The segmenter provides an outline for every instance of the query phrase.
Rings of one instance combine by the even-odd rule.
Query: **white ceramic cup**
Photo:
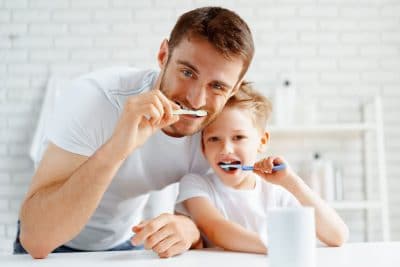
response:
[[[315,267],[316,255],[315,256],[316,244],[315,219],[314,212],[314,208],[310,207],[298,207],[294,208],[280,208],[272,209],[268,212],[267,223],[268,240],[267,243],[269,267]]]

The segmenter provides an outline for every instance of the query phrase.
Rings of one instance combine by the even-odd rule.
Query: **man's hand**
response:
[[[133,227],[132,229],[136,234],[131,240],[132,244],[135,245],[144,244],[145,249],[151,249],[162,258],[167,258],[182,253],[201,241],[200,232],[192,220],[185,216],[181,215],[174,215],[166,213],[152,219],[141,223]]]
[[[168,99],[162,92],[157,89],[154,89],[149,92],[134,96],[128,98],[126,102],[118,123],[109,142],[111,143],[116,155],[124,159],[135,149],[140,146],[156,131],[174,123],[179,120],[179,116],[171,114],[173,110],[179,109],[178,105]]]

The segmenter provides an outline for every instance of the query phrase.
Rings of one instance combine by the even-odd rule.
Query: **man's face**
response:
[[[208,115],[204,117],[197,117],[189,115],[180,115],[180,120],[162,130],[172,136],[180,136],[191,135],[201,130],[216,117],[234,91],[239,82],[239,77],[243,67],[243,63],[242,59],[238,58],[227,59],[216,50],[208,41],[197,38],[189,40],[185,38],[173,50],[167,63],[160,63],[162,70],[162,78],[160,90],[172,101],[178,104],[184,109],[197,110],[201,109],[207,111]],[[163,59],[159,53],[159,61]]]

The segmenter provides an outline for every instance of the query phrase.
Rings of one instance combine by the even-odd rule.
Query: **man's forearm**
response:
[[[38,249],[33,253],[45,256],[55,248],[67,242],[79,233],[96,209],[103,195],[123,161],[119,159],[113,161],[112,144],[108,142],[104,145],[92,156],[85,162],[68,178],[62,181],[51,184],[33,193],[24,203],[21,209],[21,241],[23,246],[32,254],[29,250],[33,248]]]

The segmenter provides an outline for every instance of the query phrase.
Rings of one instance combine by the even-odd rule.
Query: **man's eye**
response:
[[[223,86],[222,85],[218,83],[214,83],[213,85],[212,83],[212,88],[218,90],[222,90],[223,88]]]
[[[193,72],[189,70],[183,70],[182,72],[184,76],[189,78],[193,77]]]

